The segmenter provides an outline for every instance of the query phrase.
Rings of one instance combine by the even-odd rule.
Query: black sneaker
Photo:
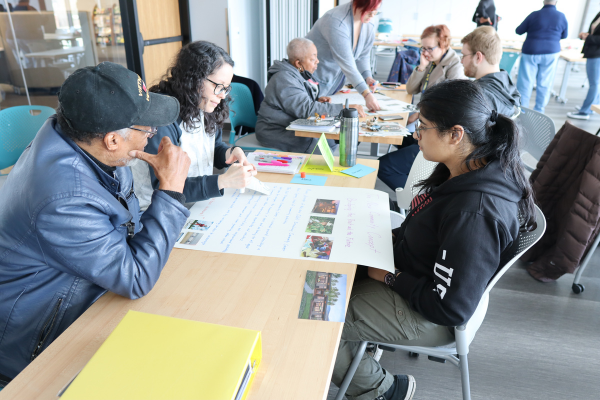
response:
[[[416,382],[413,376],[409,375],[395,375],[393,384],[384,395],[379,396],[374,400],[410,400],[413,398],[416,388]]]

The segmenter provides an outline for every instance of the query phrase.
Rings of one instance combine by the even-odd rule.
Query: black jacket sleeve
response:
[[[467,322],[474,312],[488,283],[499,267],[501,252],[507,247],[509,235],[503,225],[497,221],[473,212],[458,212],[447,216],[441,225],[438,238],[441,245],[434,265],[427,268],[433,268],[434,275],[433,279],[425,276],[418,278],[406,272],[402,272],[395,281],[394,290],[410,303],[413,308],[431,322],[445,326],[459,326]],[[482,243],[475,249],[472,243]],[[406,245],[403,241],[400,245]]]
[[[221,197],[225,191],[218,189],[218,175],[204,175],[206,176],[190,177],[186,179],[183,193],[187,202],[192,202],[202,201],[215,197]],[[167,126],[159,127],[156,135],[148,140],[148,144],[145,148],[145,152],[152,154],[157,154],[160,143],[163,137],[169,137],[170,141],[180,147],[181,143],[181,132],[176,123]],[[154,173],[153,168],[149,167],[150,175],[153,189],[158,189],[159,182]],[[220,150],[217,153],[217,148],[215,148],[215,161],[217,158],[217,154],[224,159],[225,150]],[[217,142],[215,137],[215,147]]]
[[[227,143],[223,142],[222,137],[222,128],[219,128],[215,134],[215,145],[214,158],[213,163],[216,168],[220,169],[230,166],[225,163],[226,159],[226,151],[231,147]]]

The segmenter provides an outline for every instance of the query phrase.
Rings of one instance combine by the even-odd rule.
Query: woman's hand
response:
[[[375,280],[382,282],[384,282],[384,279],[388,272],[389,271],[379,269],[377,268],[368,267],[368,273],[369,277]]]
[[[324,97],[319,97],[317,100],[318,102],[323,103],[331,103],[331,97],[323,96]]]
[[[245,188],[249,183],[252,177],[257,174],[256,170],[252,164],[245,166],[241,164],[237,163],[236,164],[232,164],[224,174],[218,176],[218,184],[219,190],[226,188],[233,188],[238,189]]]
[[[587,32],[583,32],[579,34],[579,38],[582,40],[586,40],[586,39],[589,35],[589,33]]]
[[[419,113],[417,112],[414,113],[409,115],[408,119],[407,120],[407,124],[410,124],[416,121],[419,117]]]
[[[256,171],[256,167],[248,161],[244,152],[240,147],[235,147],[232,152],[231,148],[227,150],[226,155],[226,159],[225,164],[233,164],[236,160],[240,164],[244,166],[251,166],[254,171]]]
[[[371,111],[378,111],[381,109],[377,100],[374,95],[374,94],[369,92],[365,97],[366,107]]]
[[[358,113],[360,118],[364,118],[368,116],[365,113],[362,105],[355,104],[351,104],[350,103],[349,108],[354,108],[356,109]]]
[[[425,53],[423,52],[421,52],[420,59],[420,63],[418,67],[419,71],[423,72],[429,66],[430,62],[430,61],[425,58]]]

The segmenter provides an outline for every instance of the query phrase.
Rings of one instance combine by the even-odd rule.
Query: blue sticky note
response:
[[[356,164],[356,165],[350,168],[343,170],[339,171],[345,174],[359,178],[363,177],[377,170],[374,168],[359,164]]]
[[[293,178],[290,183],[301,184],[324,186],[327,177],[323,176],[305,175],[305,178],[302,178],[300,174],[295,174]]]

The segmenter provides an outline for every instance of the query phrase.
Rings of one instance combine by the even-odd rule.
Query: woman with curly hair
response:
[[[223,123],[229,117],[230,86],[233,75],[233,61],[223,49],[212,43],[204,41],[197,41],[189,44],[181,49],[174,62],[160,82],[150,88],[151,92],[160,93],[177,98],[180,104],[179,120],[165,127],[158,127],[156,135],[149,137],[145,152],[157,155],[161,139],[166,136],[175,144],[179,146],[189,155],[191,162],[183,193],[186,202],[195,202],[222,196],[224,188],[244,188],[252,176],[256,174],[256,168],[248,162],[241,148],[234,146],[230,148],[221,140]],[[152,169],[145,163],[138,162],[132,166],[135,190],[143,211],[149,206],[153,190],[158,188],[159,183]],[[213,175],[213,166],[220,169],[230,166],[223,175]]]

